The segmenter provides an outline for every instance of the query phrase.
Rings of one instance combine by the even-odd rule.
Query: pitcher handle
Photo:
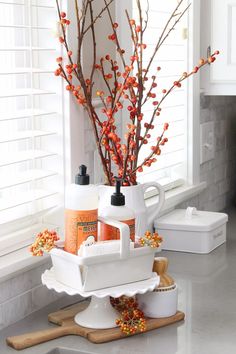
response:
[[[155,204],[152,206],[152,210],[149,214],[147,223],[148,225],[153,224],[154,219],[157,217],[164,204],[165,200],[165,193],[164,189],[159,183],[155,182],[148,182],[143,184],[142,185],[143,189],[143,193],[145,193],[148,188],[153,187],[158,190],[159,194],[159,201]]]

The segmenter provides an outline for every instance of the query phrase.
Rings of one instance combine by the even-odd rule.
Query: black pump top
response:
[[[90,179],[89,175],[87,173],[86,175],[87,169],[88,168],[84,165],[80,165],[82,166],[79,166],[79,172],[75,177],[75,184],[84,185],[89,185]]]
[[[111,199],[111,205],[116,206],[121,206],[125,205],[125,197],[120,191],[122,180],[123,179],[116,178],[116,189],[115,193],[112,194]]]

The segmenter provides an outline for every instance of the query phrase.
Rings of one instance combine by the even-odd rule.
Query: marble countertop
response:
[[[77,354],[81,353],[100,354],[220,354],[224,353],[231,354],[235,353],[236,343],[235,331],[236,327],[236,234],[236,208],[230,211],[227,238],[227,242],[208,255],[189,254],[180,252],[162,252],[162,256],[168,256],[170,264],[169,272],[177,282],[179,290],[178,309],[186,313],[186,320],[166,327],[121,340],[103,344],[92,344],[82,337],[74,336],[68,336],[20,351],[21,354],[45,354],[53,350],[51,354]],[[0,332],[0,354],[9,354],[18,353],[13,349],[8,347],[5,342],[6,337],[48,328],[55,325],[47,323],[47,314],[70,304],[71,298],[68,296],[31,315],[19,322],[6,328]],[[56,348],[68,348],[71,350],[57,350],[53,351]]]

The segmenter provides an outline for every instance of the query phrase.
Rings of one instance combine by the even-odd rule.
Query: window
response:
[[[188,170],[188,166],[190,154],[188,146],[191,144],[189,133],[190,129],[189,122],[192,118],[189,101],[191,84],[186,79],[181,88],[175,89],[163,102],[161,115],[156,118],[155,128],[152,132],[153,138],[159,136],[165,122],[169,122],[169,130],[165,133],[169,140],[162,150],[162,154],[158,157],[158,161],[150,167],[145,169],[139,176],[139,182],[157,181],[164,186],[166,190],[176,187],[189,181]],[[191,34],[191,9],[181,20],[174,31],[172,31],[164,44],[159,51],[151,68],[149,77],[156,75],[159,79],[157,80],[159,92],[163,89],[168,89],[173,82],[180,77],[183,72],[192,68],[192,62],[191,57],[193,54],[189,45],[190,41],[187,37]],[[148,61],[154,49],[154,45],[157,41],[167,21],[177,4],[176,0],[161,1],[150,0],[148,1],[142,1],[143,9],[149,5],[149,24],[145,34],[145,42],[147,46],[144,59],[144,64],[148,64]],[[126,44],[127,28],[125,23],[127,19],[118,18],[122,23],[121,35],[125,49],[129,51]],[[136,0],[132,0],[129,4],[128,10],[139,23],[137,5]],[[140,159],[148,153],[152,144],[152,139],[148,143],[141,152]],[[153,106],[147,102],[145,106],[145,116],[148,118]],[[127,8],[127,4],[122,1],[123,9],[117,9],[118,16]],[[156,67],[161,66],[161,71],[157,72]],[[187,0],[183,6],[187,6]],[[146,15],[144,10],[144,19]]]
[[[55,68],[55,58],[62,55],[61,47],[52,34],[52,26],[58,20],[54,1],[42,0],[0,0],[0,138],[0,256],[31,243],[34,234],[47,227],[56,227],[63,222],[61,218],[51,216],[58,215],[57,210],[64,204],[62,199],[66,177],[70,179],[76,173],[78,165],[82,162],[87,164],[95,184],[103,180],[101,165],[96,153],[96,148],[91,138],[91,130],[83,111],[78,108],[74,100],[64,90],[59,78],[53,75]],[[164,122],[170,122],[168,134],[169,141],[157,163],[146,169],[140,177],[141,182],[157,180],[164,185],[166,190],[187,182],[199,182],[191,174],[199,168],[198,148],[199,132],[198,102],[192,103],[196,96],[192,94],[199,91],[190,80],[170,95],[163,105],[162,113],[156,125],[154,134],[158,136]],[[198,58],[197,41],[195,37],[193,46],[193,12],[199,9],[199,0],[194,0],[192,8],[179,25],[177,30],[169,38],[161,50],[154,67],[161,66],[158,84],[161,89],[166,87],[182,72],[192,67]],[[150,22],[146,40],[147,46],[146,61],[154,44],[153,32],[157,37],[171,11],[176,4],[176,0],[159,1],[149,0],[149,12]],[[126,7],[133,16],[137,16],[136,1],[116,0],[117,20],[120,24],[119,28],[122,41],[128,55],[132,48],[127,48],[127,23],[124,13]],[[76,28],[73,17],[74,2],[66,1],[63,8],[74,25],[70,26],[68,36],[73,50],[77,47],[74,35]],[[183,39],[183,34],[187,34],[186,27],[189,31],[189,39]],[[125,128],[125,117],[122,117],[122,125],[119,129]],[[105,40],[103,36],[97,37],[98,43]],[[146,113],[148,116],[151,106],[146,105]],[[197,27],[199,22],[198,16],[195,20]],[[65,176],[66,170],[69,176]]]
[[[59,79],[54,77],[55,59],[60,53],[61,48],[53,36],[52,29],[53,25],[57,20],[57,14],[54,1],[40,0],[8,0],[0,2],[0,34],[1,38],[0,49],[0,255],[31,243],[33,234],[45,228],[45,215],[61,203],[64,183],[63,170],[64,149],[62,99],[63,91]]]

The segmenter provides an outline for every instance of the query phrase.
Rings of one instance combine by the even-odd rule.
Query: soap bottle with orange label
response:
[[[75,183],[68,186],[65,193],[65,243],[64,250],[70,253],[76,254],[82,243],[89,237],[97,241],[98,210],[98,187],[94,185],[90,184],[90,178],[87,173],[87,168],[84,164],[79,167],[79,173],[75,177]]]
[[[108,218],[119,221],[125,223],[129,226],[130,230],[130,237],[131,241],[135,242],[135,216],[133,211],[129,208],[125,206],[125,196],[121,193],[120,189],[121,187],[122,179],[116,178],[116,182],[115,193],[112,194],[111,199],[111,205],[104,208],[101,212],[99,216],[106,218]],[[120,239],[120,234],[119,229],[101,222],[100,229],[100,241],[111,240],[115,240]]]

